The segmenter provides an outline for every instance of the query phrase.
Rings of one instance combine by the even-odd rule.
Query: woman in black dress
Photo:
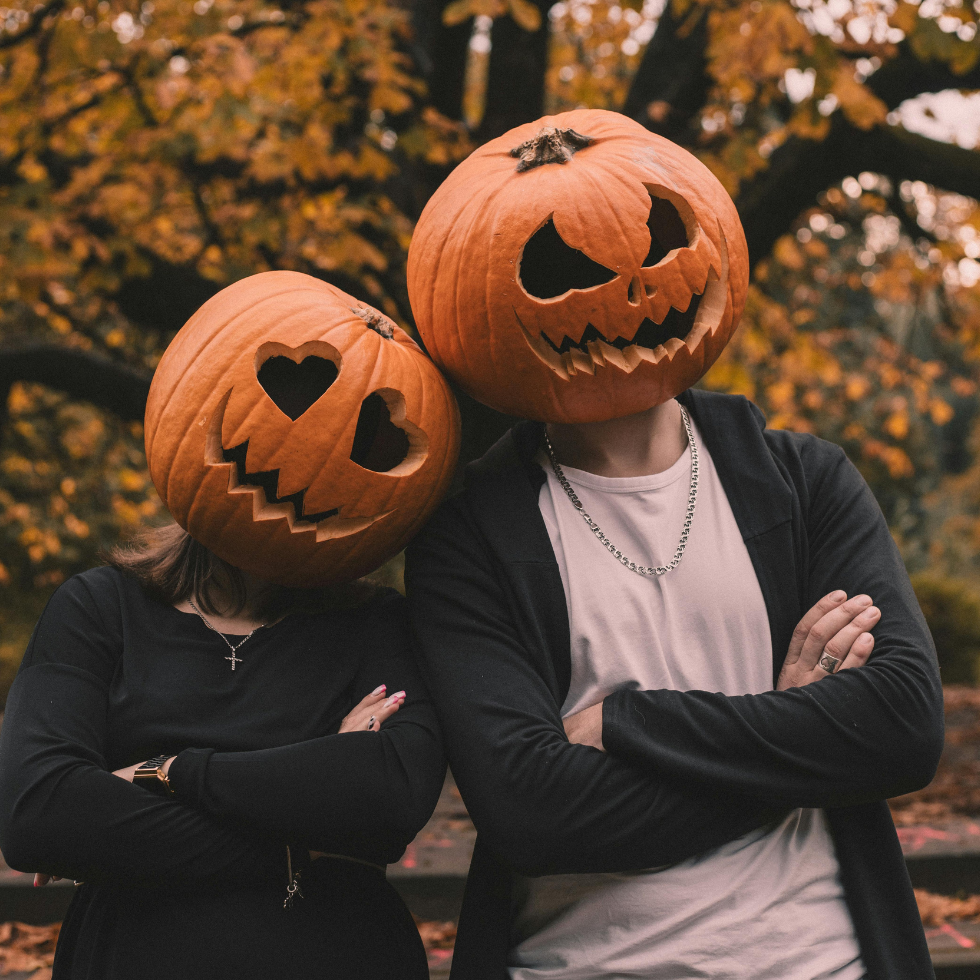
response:
[[[0,848],[12,867],[81,881],[64,923],[54,965],[54,980],[306,980],[423,980],[427,975],[424,951],[407,909],[385,879],[385,865],[396,861],[433,811],[446,766],[434,713],[411,663],[405,602],[397,593],[362,583],[309,593],[270,585],[228,566],[175,525],[149,535],[140,551],[115,554],[111,565],[77,575],[57,590],[36,628],[7,704],[0,746]],[[133,784],[134,764],[156,759]]]

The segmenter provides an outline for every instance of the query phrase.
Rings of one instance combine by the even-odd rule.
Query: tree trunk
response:
[[[691,122],[704,105],[710,83],[706,70],[707,10],[698,11],[679,21],[668,4],[646,49],[628,92],[622,111],[652,131],[682,145],[692,145]]]
[[[509,15],[494,20],[491,36],[492,42],[484,117],[476,136],[481,143],[494,138],[514,127],[537,119],[544,114],[545,78],[547,68],[549,33],[548,14],[552,4],[551,0],[535,0],[542,17],[542,26],[535,32],[524,31]]]

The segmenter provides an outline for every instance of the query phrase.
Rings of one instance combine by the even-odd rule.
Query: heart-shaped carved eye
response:
[[[268,358],[258,369],[257,376],[259,383],[279,409],[294,421],[304,414],[330,387],[338,376],[338,367],[333,361],[314,355],[308,355],[298,363],[287,356],[278,355]]]
[[[583,253],[565,243],[555,227],[551,218],[526,242],[520,262],[519,277],[524,290],[531,296],[540,299],[548,299],[559,296],[572,289],[586,289],[605,284],[616,278],[617,273],[597,263]]]
[[[360,409],[350,458],[355,463],[374,472],[388,472],[403,462],[409,456],[410,442],[407,432],[392,423],[390,407],[380,393],[375,392],[365,398]]]

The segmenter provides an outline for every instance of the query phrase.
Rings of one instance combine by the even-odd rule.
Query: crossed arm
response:
[[[560,687],[543,640],[537,650],[527,648],[524,598],[514,596],[508,575],[490,554],[462,501],[451,501],[409,549],[407,580],[424,673],[439,709],[454,775],[483,840],[522,874],[631,870],[676,862],[731,840],[800,806],[836,807],[887,799],[923,785],[931,779],[942,745],[941,689],[931,640],[884,520],[863,480],[841,454],[837,462],[823,460],[808,503],[807,586],[814,608],[793,641],[778,691],[735,697],[696,691],[619,691],[606,698],[601,709],[603,754],[595,749],[596,738],[569,739],[560,715]],[[846,644],[845,670],[824,679],[814,659],[828,642]],[[867,593],[881,612],[873,655],[866,634],[872,625],[853,611]],[[845,590],[855,597],[844,605],[827,597],[832,590]]]
[[[402,682],[409,696],[388,701],[377,691],[348,712],[348,730],[290,745],[244,752],[213,752],[208,749],[185,749],[170,768],[184,790],[177,799],[159,797],[108,770],[106,759],[111,680],[119,658],[119,638],[95,608],[82,583],[70,582],[53,598],[40,623],[9,698],[0,744],[0,847],[14,868],[93,882],[182,888],[204,883],[243,886],[286,883],[286,844],[360,857],[378,864],[396,860],[429,816],[441,789],[445,766],[437,723],[404,650],[384,650],[360,671],[356,683],[370,690],[381,680]],[[389,635],[409,637],[402,607],[400,627]],[[376,722],[368,732],[367,721],[373,713]]]
[[[880,619],[880,610],[873,605],[871,597],[863,594],[848,599],[844,592],[837,590],[820,599],[801,619],[794,632],[776,686],[779,691],[803,687],[828,677],[837,671],[865,666],[874,648],[874,639],[870,631]],[[569,742],[587,745],[605,751],[602,738],[603,720],[603,701],[564,718],[563,725]],[[830,654],[835,662],[831,671],[820,664],[824,654]]]

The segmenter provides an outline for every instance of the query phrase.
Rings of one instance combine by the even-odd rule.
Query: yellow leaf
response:
[[[28,154],[23,159],[17,169],[19,174],[26,180],[31,183],[37,183],[43,181],[47,176],[47,169],[32,155]]]
[[[858,128],[867,130],[885,122],[888,110],[884,103],[854,77],[853,69],[848,63],[838,70],[832,90],[848,120]]]
[[[900,2],[893,13],[888,18],[890,25],[900,29],[907,35],[911,34],[916,27],[919,17],[919,7],[913,3]]]
[[[798,271],[805,267],[805,260],[792,235],[783,235],[778,239],[774,248],[774,255],[777,261],[786,268]]]
[[[975,40],[967,41],[960,40],[955,32],[944,32],[933,19],[920,17],[909,39],[911,47],[918,58],[923,61],[937,60],[947,63],[955,74],[964,74],[975,66],[980,58],[980,47]],[[964,11],[959,11],[960,18],[969,19],[969,15]],[[950,16],[958,16],[956,12],[950,11]]]
[[[524,30],[533,33],[540,29],[542,21],[540,10],[527,0],[510,0],[510,13],[516,23]]]
[[[453,26],[463,23],[472,17],[479,16],[498,17],[506,13],[505,0],[454,0],[443,9],[442,18],[443,24],[447,26]]]
[[[845,394],[849,401],[858,401],[866,395],[871,386],[869,381],[863,375],[851,375],[848,379],[845,388]]]
[[[909,431],[909,420],[906,411],[899,411],[891,414],[885,421],[883,425],[884,431],[898,441],[905,439]]]
[[[944,425],[952,419],[954,412],[952,408],[947,402],[940,398],[936,397],[930,402],[929,409],[929,413],[932,420],[936,425]]]

